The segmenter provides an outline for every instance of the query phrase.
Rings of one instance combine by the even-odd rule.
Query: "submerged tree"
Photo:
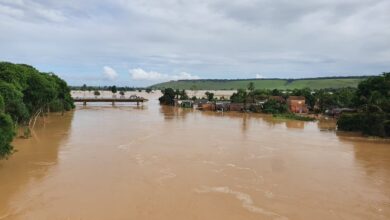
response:
[[[262,107],[262,111],[265,113],[280,114],[287,113],[288,111],[288,106],[284,103],[277,100],[271,99],[270,99],[264,103]]]
[[[178,92],[178,98],[181,100],[188,100],[189,98],[185,90],[182,90]]]
[[[94,94],[96,98],[101,95],[100,94],[100,93],[97,89],[96,91],[95,89]]]
[[[234,103],[246,103],[247,101],[248,92],[243,89],[238,89],[236,93],[233,93],[231,97],[230,98],[231,102]]]
[[[206,97],[208,101],[210,101],[214,100],[214,93],[208,91],[206,92],[205,93]]]
[[[163,96],[162,95],[159,99],[160,104],[165,105],[174,105],[175,103],[176,92],[171,88],[167,88],[167,89],[162,90]]]
[[[118,93],[117,92],[117,87],[115,85],[111,87],[111,92],[114,94]]]

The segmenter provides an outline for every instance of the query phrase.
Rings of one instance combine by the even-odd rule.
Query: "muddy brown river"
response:
[[[85,107],[77,106],[76,110],[63,115],[53,114],[37,124],[31,139],[15,139],[13,144],[18,151],[10,158],[0,162],[0,219],[75,220],[95,219],[144,220],[257,220],[268,219],[283,220],[307,219],[311,220],[348,219],[390,219],[390,141],[375,140],[335,131],[334,121],[307,122],[276,120],[269,116],[257,114],[202,112],[196,110],[180,109],[159,106],[156,100],[150,100],[145,106],[96,104]]]

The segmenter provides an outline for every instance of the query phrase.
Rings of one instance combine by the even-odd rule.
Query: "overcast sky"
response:
[[[269,78],[273,77],[292,78],[326,76],[371,75],[390,70],[390,0],[233,0],[43,0],[0,0],[0,60],[33,65],[42,71],[53,71],[73,85],[87,84],[92,85],[118,85],[141,86],[174,79],[221,78]]]

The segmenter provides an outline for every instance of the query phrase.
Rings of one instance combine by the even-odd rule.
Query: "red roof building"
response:
[[[296,113],[307,113],[308,111],[308,109],[305,103],[305,97],[301,96],[291,96],[287,99],[287,103],[291,112]]]

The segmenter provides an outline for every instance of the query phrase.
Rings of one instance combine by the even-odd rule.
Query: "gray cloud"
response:
[[[189,72],[202,78],[239,78],[252,77],[260,72],[267,77],[303,77],[324,75],[377,74],[390,69],[390,2],[386,0],[354,0],[338,1],[334,0],[298,1],[276,0],[233,0],[229,1],[215,0],[186,1],[176,0],[135,0],[131,1],[121,0],[80,1],[72,0],[49,1],[45,0],[0,0],[0,31],[5,34],[0,35],[0,59],[33,64],[46,70],[59,72],[66,78],[93,78],[94,74],[99,75],[103,67],[107,65],[117,70],[119,83],[128,84],[148,84],[139,80],[135,82],[128,75],[129,69],[146,69],[173,75],[183,72]],[[81,83],[76,80],[71,83]]]

